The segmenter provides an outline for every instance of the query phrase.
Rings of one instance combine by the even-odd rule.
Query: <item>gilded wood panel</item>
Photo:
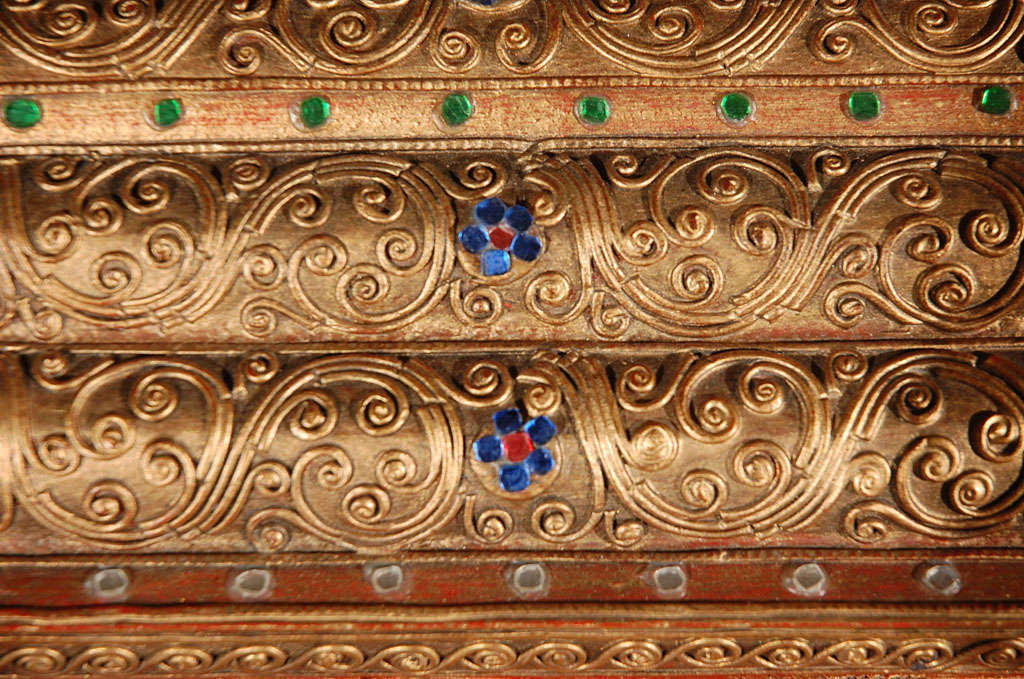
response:
[[[634,355],[545,351],[488,356],[452,355],[274,353],[116,356],[38,352],[3,357],[11,447],[5,459],[3,539],[19,551],[73,551],[83,544],[99,550],[179,551],[460,549],[476,545],[496,549],[651,549],[765,545],[856,546],[979,544],[1019,545],[1024,404],[1019,352],[936,349],[868,350],[841,344],[815,350],[632,351]],[[475,442],[505,431],[495,415],[510,410],[520,419],[510,430],[525,430],[552,454],[551,469],[532,472],[527,487],[512,490],[500,480],[501,464],[487,459]],[[555,430],[539,436],[528,422],[543,416]],[[20,536],[34,534],[39,525],[49,538],[37,547]]]
[[[423,78],[458,74],[465,77],[519,76],[540,73],[583,75],[631,74],[694,77],[766,70],[772,73],[929,72],[964,73],[1013,69],[1019,64],[1013,50],[1024,34],[1024,10],[1017,1],[915,3],[904,8],[888,0],[743,2],[728,0],[687,4],[521,0],[500,0],[490,7],[476,1],[408,0],[396,2],[292,2],[269,0],[176,0],[160,3],[132,0],[111,0],[97,4],[15,0],[6,4],[0,23],[0,43],[36,78],[143,78],[170,71],[180,76],[362,76],[367,74]]]
[[[29,97],[42,108],[38,124],[0,131],[0,676],[640,675],[766,676],[1016,676],[1024,654],[1021,530],[1024,495],[1024,265],[1023,2],[847,0],[496,0],[8,0],[0,3],[0,106]],[[530,238],[508,273],[489,275],[465,231],[497,200],[530,214]],[[460,127],[438,121],[440,101],[452,91],[469,95],[474,115]],[[331,118],[313,130],[297,122],[296,106],[313,93],[330,101]],[[612,115],[604,125],[584,124],[572,107],[584,95],[607,96]],[[854,90],[879,94],[881,116],[858,122],[843,107]],[[746,121],[730,121],[717,106],[725,92],[744,92],[756,105]],[[1002,116],[984,112],[979,94],[998,84],[1018,103]],[[153,104],[178,97],[184,115],[169,128],[154,124]],[[821,568],[820,591],[793,586],[799,564]],[[544,587],[525,591],[515,575],[523,563],[540,570]],[[251,570],[268,585],[254,594],[237,584]],[[398,567],[399,587],[380,587],[376,573]],[[670,568],[683,584],[667,592],[655,573]],[[952,569],[952,583],[927,579],[935,566]]]
[[[728,147],[699,149],[542,153],[519,156],[495,153],[345,154],[299,157],[262,154],[84,157],[2,160],[4,213],[2,338],[16,340],[110,340],[129,328],[135,341],[419,339],[643,340],[702,339],[713,342],[769,336],[777,340],[881,337],[922,338],[1013,335],[1020,328],[1024,274],[1020,252],[1024,220],[1024,164],[1019,153],[927,147],[892,152],[817,147],[787,150]],[[483,275],[480,257],[458,241],[460,231],[474,223],[474,205],[494,196],[529,209],[542,250],[533,262],[517,260],[507,274]]]

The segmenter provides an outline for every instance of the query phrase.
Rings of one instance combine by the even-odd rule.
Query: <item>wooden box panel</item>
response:
[[[1021,340],[1024,224],[1024,2],[534,0],[12,0],[0,4],[0,608],[0,677],[472,676],[1017,677],[1024,662],[1022,507],[1024,500],[1024,344]],[[464,232],[482,201],[500,199],[533,217],[507,274],[488,275]],[[443,101],[465,94],[473,114],[457,126],[443,121]],[[878,97],[878,116],[858,121],[848,106],[855,92]],[[300,107],[312,95],[330,105],[323,125],[305,126]],[[584,96],[606,100],[609,119],[589,122],[576,106]],[[749,116],[732,120],[721,103],[729,92],[747,97]],[[181,118],[159,125],[154,105],[175,100]],[[507,248],[515,233],[492,231],[493,248]]]

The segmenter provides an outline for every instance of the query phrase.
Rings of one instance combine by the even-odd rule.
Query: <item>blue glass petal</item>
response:
[[[508,252],[501,250],[490,250],[483,253],[481,260],[481,271],[484,276],[497,276],[507,273],[511,267],[511,260]]]
[[[477,220],[481,223],[487,225],[494,225],[500,222],[505,215],[506,207],[503,201],[497,198],[488,198],[478,203],[475,208],[475,215]]]
[[[525,490],[530,484],[530,474],[526,467],[522,464],[515,464],[502,466],[499,473],[499,480],[502,489],[509,492],[515,492]]]
[[[531,439],[535,446],[543,445],[552,439],[557,433],[557,426],[546,416],[540,416],[527,422],[524,429]]]
[[[544,448],[536,448],[527,458],[525,463],[532,474],[543,475],[550,471],[554,465],[553,457],[550,451]]]
[[[474,442],[473,447],[474,453],[477,459],[482,462],[493,462],[498,460],[502,455],[502,448],[500,439],[496,436],[490,435],[481,438]]]
[[[489,237],[486,230],[478,226],[470,226],[459,232],[458,237],[460,242],[466,251],[473,254],[477,254],[485,249],[489,243]]]
[[[500,435],[504,435],[519,430],[522,425],[522,417],[520,411],[515,408],[509,408],[494,413],[493,420],[495,428]]]
[[[533,222],[533,217],[528,208],[519,204],[508,207],[504,214],[504,218],[507,224],[514,229],[520,232],[524,232],[528,230]]]
[[[526,261],[534,261],[540,254],[542,248],[541,241],[532,235],[520,233],[515,238],[512,244],[511,249],[512,253],[519,259]]]

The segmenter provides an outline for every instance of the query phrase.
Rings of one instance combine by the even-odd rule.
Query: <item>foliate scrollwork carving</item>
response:
[[[706,1],[677,5],[673,3],[515,0],[484,4],[466,0],[317,2],[302,0],[212,0],[156,3],[151,0],[118,0],[99,3],[13,0],[0,7],[0,43],[29,64],[32,71],[70,76],[142,77],[172,71],[178,76],[383,75],[404,77],[461,74],[498,76],[630,74],[684,76],[729,75],[768,69],[777,74],[808,74],[832,67],[856,71],[884,60],[888,71],[967,73],[1020,61],[1013,50],[1024,32],[1024,16],[1016,1],[915,3],[898,12],[874,0],[814,2],[807,0],[784,0],[772,3]],[[215,60],[199,59],[194,43],[214,46]],[[574,58],[582,51],[597,56],[589,65]],[[859,61],[859,53],[868,51],[869,59]]]
[[[150,0],[105,0],[101,2],[54,2],[46,0],[10,0],[0,5],[0,43],[33,66],[65,76],[94,77],[100,76],[133,78],[155,73],[162,74],[171,67],[215,16],[223,0],[160,3]]]
[[[193,640],[174,646],[115,643],[78,650],[52,643],[32,646],[5,644],[0,654],[0,670],[10,676],[83,676],[96,671],[126,675],[171,675],[185,671],[195,675],[225,675],[239,671],[258,672],[271,676],[320,675],[339,672],[372,673],[385,671],[395,675],[488,675],[526,671],[544,674],[607,672],[612,671],[759,669],[877,671],[913,671],[1019,670],[1024,642],[1020,637],[986,638],[956,648],[946,637],[886,638],[871,636],[813,641],[797,636],[738,638],[730,635],[661,640],[622,638],[608,632],[595,639],[590,638],[576,642],[506,642],[500,638],[450,643],[393,642],[374,649],[363,643],[241,645],[217,638],[223,650]]]
[[[937,350],[855,352],[847,349],[817,360],[798,353],[748,349],[654,358],[545,352],[529,357],[513,354],[475,361],[439,355],[424,360],[362,354],[305,358],[291,354],[209,354],[202,358],[35,354],[25,366],[9,354],[3,358],[3,395],[12,405],[4,491],[5,524],[26,520],[45,526],[57,539],[107,550],[151,550],[215,539],[241,550],[397,548],[438,544],[605,546],[640,549],[716,538],[742,544],[933,544],[998,535],[1012,526],[1024,507],[1023,364],[1016,353],[979,354]],[[507,480],[506,471],[524,464],[528,475]],[[784,663],[773,651],[765,662]]]
[[[841,63],[847,61],[857,48],[858,38],[867,38],[901,61],[916,68],[940,71],[975,71],[992,62],[1007,46],[1024,23],[1024,9],[1013,3],[1000,4],[994,3],[927,2],[910,4],[897,12],[874,0],[830,0],[823,4],[826,14],[831,15],[816,28],[810,40],[811,53],[821,61]]]
[[[1,322],[7,339],[73,339],[132,327],[179,338],[364,337],[414,339],[429,334],[454,338],[506,337],[528,326],[536,336],[617,339],[755,337],[767,330],[779,338],[876,335],[995,333],[1021,322],[1024,167],[1015,153],[987,155],[931,148],[869,154],[826,148],[776,152],[747,149],[717,149],[667,154],[612,152],[584,158],[565,154],[464,156],[453,152],[422,160],[373,155],[340,155],[283,162],[272,156],[129,158],[102,161],[75,157],[3,162],[4,230]],[[514,216],[481,222],[473,212],[487,205],[503,206]],[[522,234],[505,222],[523,215]]]

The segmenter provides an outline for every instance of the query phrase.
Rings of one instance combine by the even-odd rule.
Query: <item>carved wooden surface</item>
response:
[[[837,672],[862,676],[911,676],[923,672],[1011,672],[1020,667],[1021,639],[1019,609],[968,612],[955,631],[935,607],[910,607],[900,613],[916,628],[911,632],[890,627],[881,612],[854,606],[837,609],[816,607],[779,614],[776,620],[739,623],[747,630],[714,629],[715,621],[736,624],[766,610],[755,607],[722,607],[717,614],[698,606],[647,605],[629,609],[581,607],[576,613],[545,605],[525,614],[511,607],[468,608],[459,617],[487,628],[471,644],[450,637],[452,621],[443,608],[413,607],[403,614],[418,634],[416,643],[395,635],[386,629],[387,608],[375,613],[352,609],[305,611],[299,616],[304,629],[284,642],[270,644],[252,627],[258,624],[296,624],[295,611],[270,609],[261,613],[217,610],[221,617],[215,624],[193,609],[158,617],[140,610],[131,613],[151,631],[128,639],[117,635],[125,630],[116,617],[106,620],[111,637],[84,636],[73,627],[95,618],[73,612],[60,617],[13,615],[3,620],[3,640],[22,633],[30,643],[0,656],[4,672],[33,675],[56,673],[78,676],[98,673],[151,676],[245,676],[280,673],[286,676],[330,676],[352,672],[386,676],[436,674],[502,676],[518,673],[617,675],[649,671],[710,676],[779,676],[779,672]],[[180,628],[195,624],[210,625],[211,631],[199,637]],[[864,626],[852,634],[843,619]],[[996,635],[980,643],[980,633]],[[980,621],[985,612],[991,622]]]
[[[4,487],[5,526],[17,512],[23,519],[0,535],[13,552],[73,552],[83,544],[102,550],[288,551],[468,547],[548,549],[619,548],[632,550],[760,545],[859,546],[979,544],[1019,545],[1024,399],[1020,353],[941,350],[870,351],[838,345],[816,357],[805,352],[745,349],[650,354],[636,360],[585,353],[510,354],[482,359],[463,355],[422,359],[399,355],[274,353],[124,356],[39,353],[4,357],[4,396],[14,437],[5,464],[10,481]],[[499,487],[499,464],[476,460],[472,442],[493,433],[492,415],[510,407],[526,418],[549,417],[558,432],[548,443],[555,467],[515,493]],[[50,535],[44,546],[23,541],[38,524]]]
[[[777,151],[727,148],[669,152],[608,152],[586,158],[564,155],[435,154],[430,157],[346,154],[299,159],[245,155],[8,160],[1,168],[5,206],[3,337],[10,340],[101,340],[122,329],[139,329],[142,337],[179,341],[343,339],[355,337],[398,339],[744,339],[768,334],[775,339],[1013,335],[1020,327],[1024,271],[1020,251],[1024,213],[1024,164],[1019,154],[933,148],[871,153],[823,148]],[[530,206],[543,248],[535,262],[518,262],[505,276],[482,276],[479,257],[461,248],[456,234],[471,223],[474,204],[493,195]]]
[[[894,0],[496,0],[9,0],[0,3],[0,108],[25,97],[41,106],[37,125],[0,127],[0,677],[454,675],[993,677],[1024,673],[1024,550],[1024,249],[1024,1]],[[478,221],[476,206],[494,198],[529,214],[536,247],[493,276],[461,234]],[[461,126],[444,125],[437,112],[448,93],[466,93],[474,114]],[[311,94],[330,102],[331,118],[313,130],[296,121],[296,106]],[[855,90],[879,95],[880,116],[859,122],[843,107]],[[606,97],[612,117],[598,126],[572,113],[582,96]],[[731,122],[717,105],[726,92],[743,92],[755,105],[748,120]],[[1005,115],[985,113],[978,98],[992,84],[1006,88],[1012,104]],[[183,104],[181,120],[166,128],[154,123],[153,104],[169,96]],[[820,569],[819,590],[793,584],[801,564]],[[517,572],[533,566],[544,586],[525,590]],[[508,479],[505,462],[537,453]],[[662,568],[680,578],[676,588],[659,585]],[[247,591],[238,584],[254,572],[263,585]]]
[[[1013,49],[1024,35],[1024,10],[1013,0],[920,3],[905,7],[883,0],[781,0],[774,3],[725,1],[693,4],[508,0],[490,6],[472,1],[422,0],[391,2],[289,2],[282,0],[204,0],[157,3],[140,0],[111,0],[98,6],[52,1],[12,0],[0,20],[0,43],[26,64],[35,78],[143,78],[169,71],[179,76],[362,76],[366,74],[422,78],[459,74],[468,77],[495,77],[553,73],[577,76],[627,74],[691,77],[765,70],[773,73],[930,72],[957,73],[1020,68]]]

